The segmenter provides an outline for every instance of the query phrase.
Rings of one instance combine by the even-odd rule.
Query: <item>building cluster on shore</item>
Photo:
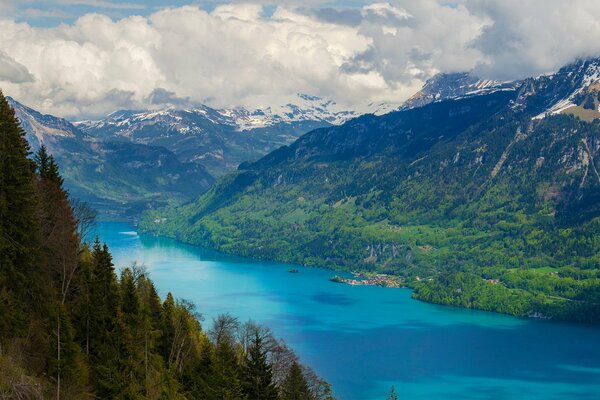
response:
[[[351,285],[362,286],[376,286],[394,288],[398,288],[403,287],[401,278],[396,277],[384,274],[378,274],[366,276],[361,274],[353,273],[354,278],[347,278],[337,275],[330,278],[331,281],[339,283],[343,283]]]

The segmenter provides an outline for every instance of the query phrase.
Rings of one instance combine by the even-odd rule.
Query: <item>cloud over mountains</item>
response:
[[[300,5],[288,2],[267,10],[261,2],[221,4],[208,11],[198,6],[152,9],[146,15],[112,18],[100,12],[83,15],[73,22],[47,28],[36,27],[26,22],[17,22],[8,14],[0,18],[0,86],[7,93],[32,106],[47,112],[73,118],[97,116],[121,108],[145,108],[170,104],[182,106],[206,103],[215,106],[265,106],[284,103],[300,92],[331,98],[348,107],[354,107],[374,101],[400,102],[418,90],[424,81],[436,73],[472,70],[485,77],[507,80],[548,72],[576,58],[600,54],[600,2],[593,0],[557,1],[513,0],[417,1],[401,0],[367,4],[360,7],[328,6],[317,2]]]

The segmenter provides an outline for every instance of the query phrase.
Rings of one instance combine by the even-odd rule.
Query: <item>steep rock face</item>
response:
[[[600,74],[600,58],[578,60],[565,66],[555,73],[540,76],[517,81],[503,82],[481,79],[467,72],[461,73],[445,73],[439,74],[428,80],[420,91],[405,102],[400,109],[404,110],[423,106],[430,103],[470,96],[478,96],[499,91],[519,91],[515,103],[515,107],[525,107],[538,118],[543,118],[546,114],[553,115],[563,113],[570,113],[589,120],[600,116],[595,114],[578,113],[576,107],[598,111],[598,97]]]
[[[480,98],[470,98],[459,101],[432,104],[429,107],[390,113],[380,117],[369,115],[363,116],[350,121],[342,126],[317,130],[305,135],[287,148],[280,149],[258,161],[255,165],[262,167],[278,162],[288,161],[292,159],[307,159],[315,157],[338,159],[344,159],[374,155],[380,153],[401,155],[408,158],[431,147],[440,140],[451,140],[453,136],[475,123],[484,121],[508,106],[515,97],[515,92],[501,92],[488,95],[483,102]]]
[[[10,97],[7,97],[9,104],[15,111],[15,113],[27,135],[26,137],[33,151],[37,150],[44,143],[50,150],[54,150],[55,145],[59,146],[60,142],[66,139],[85,140],[85,135],[67,120],[49,115],[45,115],[21,104]]]

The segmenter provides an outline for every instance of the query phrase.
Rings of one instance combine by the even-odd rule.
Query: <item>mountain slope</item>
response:
[[[66,120],[37,112],[9,98],[9,104],[14,108],[34,151],[44,144],[62,166],[66,187],[70,192],[72,197],[89,202],[107,216],[126,215],[137,213],[145,208],[177,204],[200,194],[206,190],[213,181],[212,177],[200,164],[180,162],[173,153],[162,147],[115,141],[99,141],[83,132]]]
[[[86,133],[100,140],[112,140],[127,141],[139,144],[149,144],[164,147],[176,154],[183,161],[201,163],[216,177],[234,169],[241,163],[247,161],[255,161],[276,148],[291,143],[301,135],[314,129],[340,123],[354,116],[355,113],[341,110],[335,103],[312,96],[298,95],[297,103],[263,109],[251,110],[240,108],[219,110],[204,106],[184,110],[170,109],[155,111],[118,111],[99,121],[78,121],[77,126]]]
[[[586,122],[569,115],[536,116],[552,108],[557,101],[595,83],[583,72],[577,76],[573,71],[587,71],[584,61],[567,67],[555,75],[526,80],[513,89],[488,91],[376,117],[368,115],[352,120],[341,126],[317,130],[251,164],[244,164],[237,173],[222,178],[204,196],[184,207],[148,213],[141,224],[145,229],[196,244],[245,255],[306,264],[393,274],[403,277],[406,284],[416,288],[415,296],[429,301],[498,311],[518,315],[544,316],[575,321],[600,321],[600,121]]]
[[[501,82],[481,79],[471,74],[472,73],[442,73],[437,75],[426,81],[422,89],[406,101],[400,108],[403,110],[420,107],[435,102],[458,98],[468,96],[487,94],[502,90],[507,91],[516,90],[522,83],[518,81],[510,82]]]

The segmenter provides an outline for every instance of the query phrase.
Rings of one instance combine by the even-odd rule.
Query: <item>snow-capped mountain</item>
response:
[[[600,77],[600,58],[578,60],[562,68],[558,72],[524,80],[516,104],[520,106],[526,103],[538,107],[539,113],[535,118],[540,119],[548,115],[565,113],[575,115],[586,120],[592,120],[600,117],[599,107]],[[541,97],[540,93],[545,93]]]
[[[140,125],[145,126],[153,124],[159,124],[182,133],[193,133],[206,122],[216,125],[223,125],[238,131],[266,128],[276,125],[309,122],[319,122],[325,124],[338,125],[349,119],[359,115],[355,112],[346,110],[339,106],[335,102],[317,97],[299,93],[295,102],[279,106],[251,109],[241,107],[225,109],[217,109],[204,105],[188,109],[181,110],[172,108],[160,110],[146,111],[119,110],[98,121],[82,121],[74,123],[83,130],[114,129],[124,136],[138,129]]]
[[[299,94],[294,104],[250,110],[241,107],[229,109],[215,109],[204,105],[188,109],[170,109],[147,111],[119,110],[98,121],[81,121],[76,123],[77,127],[87,134],[100,140],[117,140],[165,147],[176,154],[181,160],[200,163],[206,166],[213,175],[220,175],[235,168],[242,162],[256,160],[275,148],[289,144],[303,134],[314,129],[342,123],[358,114],[352,111],[345,111],[334,102],[313,96]]]
[[[556,113],[572,114],[587,120],[600,119],[600,59],[578,60],[555,73],[513,82],[498,82],[479,79],[468,73],[442,74],[431,78],[418,93],[402,105],[387,103],[373,103],[360,110],[345,111],[334,102],[307,95],[299,95],[294,104],[252,110],[237,108],[218,110],[205,105],[183,110],[171,109],[147,111],[120,110],[99,121],[84,121],[73,124],[64,119],[42,114],[9,98],[35,152],[42,143],[59,159],[67,185],[74,195],[111,208],[116,202],[135,203],[141,208],[166,202],[166,198],[184,200],[207,189],[213,178],[236,168],[243,162],[251,162],[284,145],[289,145],[301,136],[314,129],[338,125],[363,114],[382,114],[419,107],[444,100],[481,97],[502,91],[511,98],[511,107],[516,110],[525,109],[537,119]],[[313,139],[324,132],[312,133]]]
[[[463,73],[439,74],[428,80],[420,91],[405,102],[399,109],[403,110],[420,107],[430,103],[466,97],[484,95],[499,91],[515,91],[519,94],[514,102],[514,107],[521,108],[526,106],[532,109],[537,108],[539,112],[535,118],[540,119],[547,115],[551,115],[563,113],[573,114],[585,120],[600,118],[600,58],[578,60],[565,66],[555,73],[515,81],[503,82],[481,79],[467,72]]]
[[[438,74],[426,81],[422,89],[405,102],[400,108],[404,110],[423,106],[430,103],[451,99],[455,99],[467,96],[473,96],[487,94],[502,90],[517,90],[520,85],[520,81],[503,82],[481,79],[467,72],[461,73],[444,73]]]

